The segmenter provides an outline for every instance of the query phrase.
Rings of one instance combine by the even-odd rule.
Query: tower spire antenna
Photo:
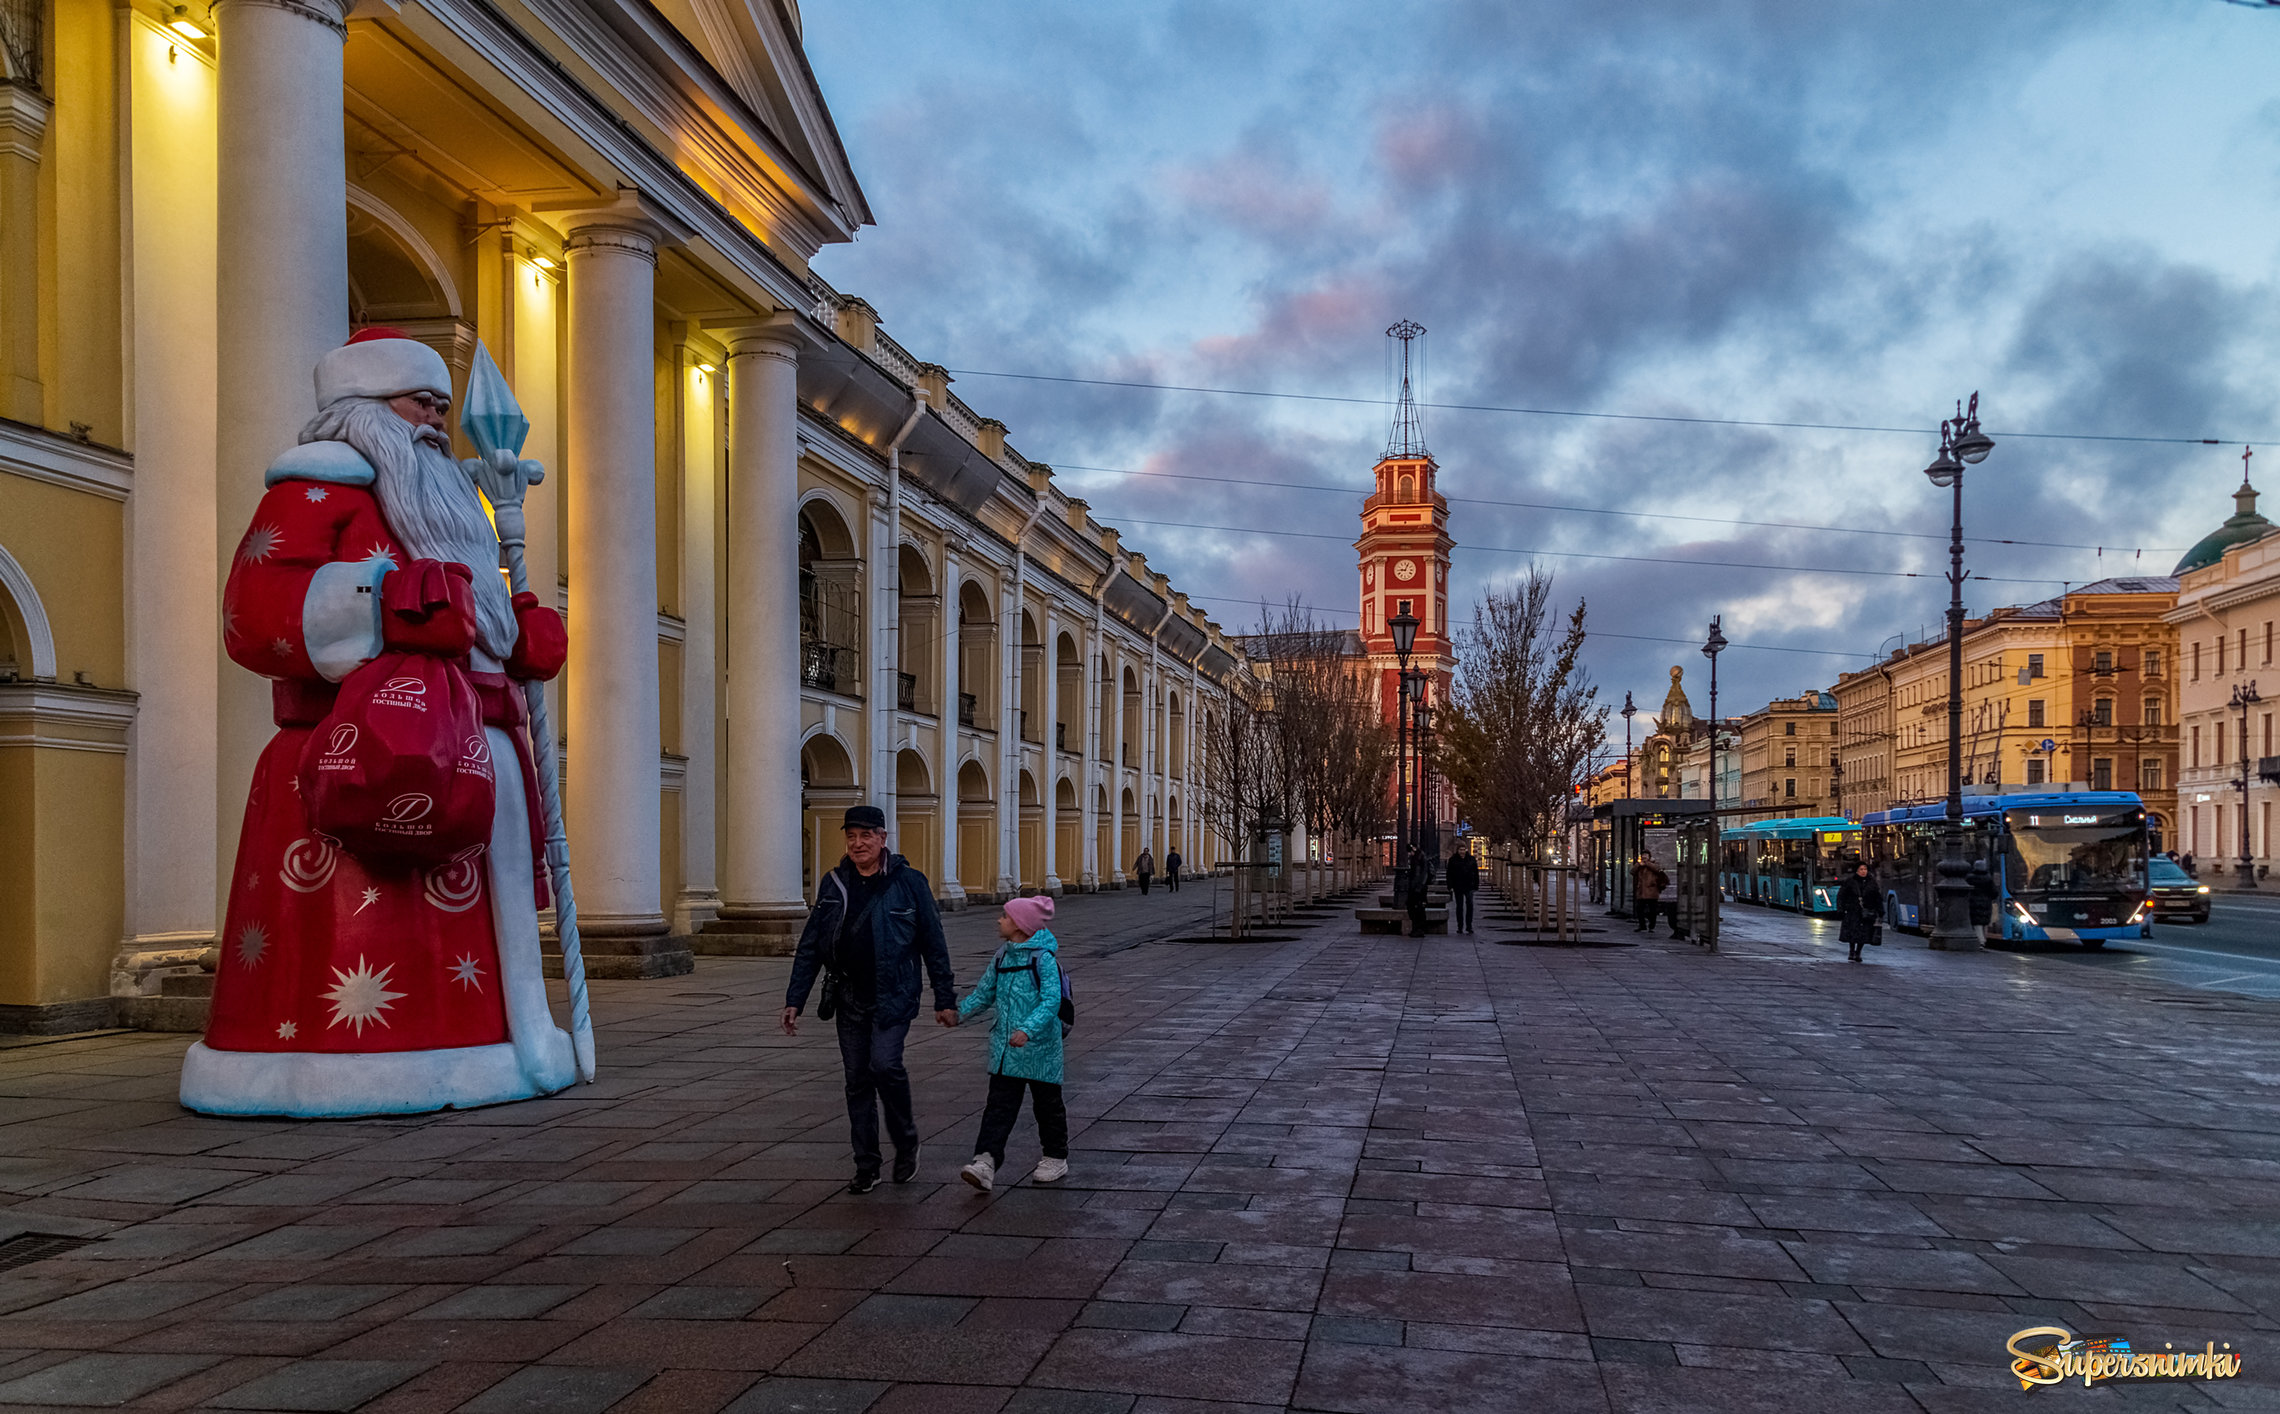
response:
[[[1427,328],[1412,320],[1404,319],[1386,330],[1387,337],[1400,342],[1400,380],[1395,412],[1385,453],[1386,458],[1429,456],[1425,440],[1422,416],[1414,390],[1422,375],[1422,340]],[[1417,355],[1417,363],[1412,362],[1413,353]]]

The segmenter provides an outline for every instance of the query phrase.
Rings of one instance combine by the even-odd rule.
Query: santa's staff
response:
[[[477,343],[460,425],[482,455],[461,462],[492,507],[499,541],[504,550],[513,593],[529,590],[525,553],[526,526],[523,505],[527,489],[543,481],[543,464],[519,457],[530,424],[485,345]],[[586,977],[580,945],[561,801],[558,752],[542,682],[524,682],[536,774],[542,799],[546,852],[571,1013],[571,1038],[580,1075],[589,1084],[595,1077],[595,1054]]]

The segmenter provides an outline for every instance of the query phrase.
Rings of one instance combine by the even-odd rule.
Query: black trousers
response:
[[[1177,869],[1168,871],[1165,877],[1168,890],[1176,892],[1180,890],[1181,880],[1181,874]]]
[[[1642,897],[1635,900],[1635,913],[1638,925],[1637,930],[1652,931],[1658,916],[1664,912],[1664,907],[1659,899]]]
[[[845,1093],[853,1155],[858,1172],[876,1176],[882,1165],[878,1112],[884,1111],[888,1136],[898,1154],[909,1153],[918,1145],[910,1083],[903,1055],[909,1022],[879,1026],[869,1014],[850,1015],[844,1010],[835,1017],[845,1076]]]
[[[975,1152],[989,1155],[996,1165],[1004,1165],[1006,1144],[1016,1123],[1025,1090],[1030,1094],[1044,1156],[1062,1159],[1068,1158],[1068,1124],[1060,1083],[1009,1077],[992,1072]]]
[[[1140,891],[1145,897],[1149,892],[1153,875],[1148,873],[1139,873],[1137,877]]]
[[[1451,890],[1451,926],[1453,931],[1473,932],[1473,890]]]
[[[1411,927],[1411,936],[1424,936],[1428,926],[1426,911],[1427,906],[1424,894],[1420,892],[1411,895],[1405,904]]]

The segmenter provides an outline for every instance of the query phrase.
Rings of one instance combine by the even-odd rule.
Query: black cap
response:
[[[883,809],[870,805],[854,805],[846,810],[842,824],[843,829],[866,829],[885,830],[887,824]]]

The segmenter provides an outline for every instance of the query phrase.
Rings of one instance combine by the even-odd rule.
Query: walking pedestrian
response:
[[[847,1191],[861,1195],[876,1187],[882,1162],[878,1128],[882,1109],[894,1151],[893,1182],[908,1183],[917,1173],[920,1147],[903,1053],[908,1029],[919,1010],[922,968],[931,981],[938,1024],[957,1025],[955,980],[928,878],[889,849],[883,810],[869,805],[850,806],[842,819],[847,855],[824,876],[795,953],[780,1024],[787,1035],[798,1035],[798,1018],[820,971],[823,981],[817,1019],[835,1020],[845,1076],[845,1092],[855,1170]]]
[[[992,1189],[1025,1092],[1030,1096],[1044,1154],[1031,1176],[1034,1183],[1055,1183],[1068,1175],[1068,1124],[1062,1091],[1063,1059],[1062,987],[1055,935],[1047,928],[1056,908],[1049,896],[1010,899],[1004,906],[997,926],[1003,944],[985,969],[975,989],[958,1004],[957,1019],[964,1020],[986,1007],[994,1007],[987,1098],[973,1159],[960,1173],[966,1182],[985,1193]]]
[[[1661,896],[1669,881],[1666,873],[1647,852],[1640,852],[1633,870],[1634,906],[1636,921],[1635,930],[1651,934],[1662,907]]]
[[[1408,915],[1409,936],[1424,937],[1428,924],[1426,913],[1432,871],[1430,859],[1421,851],[1412,846],[1406,849],[1402,881],[1403,903]]]
[[[1452,932],[1473,933],[1474,894],[1478,887],[1478,863],[1470,852],[1461,847],[1452,854],[1445,867],[1445,879],[1451,902],[1450,927]]]
[[[1184,859],[1175,845],[1168,850],[1164,861],[1165,869],[1165,881],[1169,891],[1176,892],[1180,890]]]
[[[2198,878],[2194,855],[2189,851],[2183,855],[2180,865],[2190,878]]]
[[[1151,881],[1156,871],[1156,864],[1151,850],[1144,846],[1134,864],[1134,872],[1137,878],[1141,894],[1145,896],[1149,893]]]
[[[1877,942],[1876,934],[1881,922],[1883,901],[1866,862],[1856,860],[1852,872],[1840,884],[1837,901],[1840,921],[1839,938],[1847,944],[1849,961],[1862,962],[1864,946]]]

